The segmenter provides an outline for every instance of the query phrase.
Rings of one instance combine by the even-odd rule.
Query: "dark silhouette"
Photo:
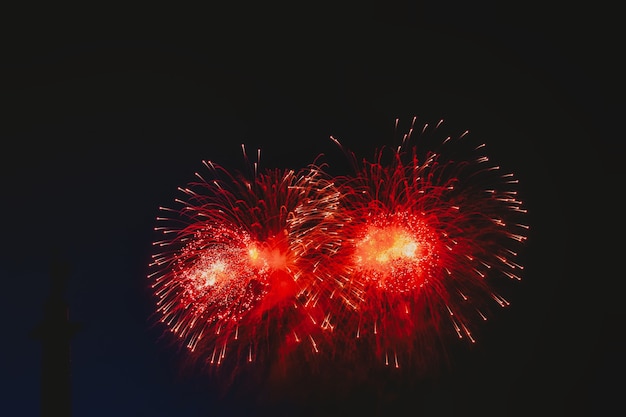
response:
[[[50,268],[51,282],[51,291],[44,307],[44,318],[34,331],[34,336],[42,342],[41,372],[41,417],[71,417],[71,371],[70,342],[72,337],[79,329],[79,325],[69,321],[69,308],[64,296],[64,292],[70,273],[69,264],[54,259]]]

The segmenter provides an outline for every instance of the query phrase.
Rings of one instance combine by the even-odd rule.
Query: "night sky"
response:
[[[82,327],[72,340],[72,400],[74,416],[211,416],[530,415],[606,414],[618,404],[624,371],[624,342],[619,342],[623,321],[618,289],[625,268],[615,262],[623,221],[619,197],[623,190],[623,131],[616,126],[623,118],[623,92],[618,65],[623,36],[614,19],[615,11],[569,5],[562,7],[528,3],[503,6],[449,2],[415,6],[382,2],[376,7],[342,9],[317,3],[283,9],[239,4],[220,9],[65,9],[11,10],[4,13],[0,57],[0,135],[2,139],[0,276],[3,290],[0,415],[39,416],[40,343],[30,335],[44,316],[44,303],[50,292],[50,264],[56,253],[71,265],[71,273],[65,294],[72,320]],[[416,115],[418,123],[435,123],[442,118],[450,129],[483,138],[491,157],[519,177],[531,227],[523,255],[524,279],[508,288],[512,305],[485,324],[476,347],[454,350],[453,369],[433,380],[385,375],[363,384],[311,378],[292,382],[269,400],[242,391],[220,397],[214,380],[181,376],[178,354],[159,341],[163,329],[150,326],[153,303],[147,278],[158,206],[169,205],[207,158],[233,170],[242,167],[241,143],[249,150],[261,149],[265,167],[301,168],[320,154],[340,168],[344,156],[328,136],[332,135],[364,157],[393,139],[394,120],[407,124]]]

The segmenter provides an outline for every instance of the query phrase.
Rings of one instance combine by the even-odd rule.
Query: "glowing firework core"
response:
[[[205,267],[199,267],[197,266],[191,270],[188,274],[198,289],[203,289],[207,287],[218,287],[228,279],[226,271],[227,266],[225,262],[221,260],[209,264]]]
[[[372,282],[379,288],[392,291],[403,292],[413,290],[422,286],[427,282],[430,271],[434,265],[435,255],[435,243],[434,234],[426,224],[415,216],[407,214],[399,214],[383,218],[378,218],[364,226],[364,231],[361,238],[355,244],[354,260],[357,265],[368,277],[368,281]]]
[[[378,268],[377,264],[384,265],[395,260],[407,259],[408,260],[414,260],[417,254],[418,244],[404,229],[392,226],[387,228],[370,227],[366,235],[363,239],[357,246],[356,256],[357,260],[373,267]]]
[[[284,271],[288,269],[287,261],[288,244],[286,240],[279,237],[270,238],[265,243],[251,244],[248,251],[250,262],[256,267],[260,267],[269,268],[274,271]]]

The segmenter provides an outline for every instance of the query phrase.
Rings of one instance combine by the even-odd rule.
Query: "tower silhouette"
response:
[[[41,417],[68,417],[72,416],[71,379],[71,367],[70,342],[72,337],[79,329],[79,325],[69,321],[69,308],[65,298],[64,293],[70,273],[70,269],[68,264],[55,259],[50,266],[51,290],[44,306],[44,318],[34,330],[34,336],[41,341],[41,383],[40,387]]]

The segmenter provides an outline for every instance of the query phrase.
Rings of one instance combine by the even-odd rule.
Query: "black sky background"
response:
[[[40,344],[29,335],[43,316],[43,305],[49,290],[49,264],[56,250],[71,263],[72,275],[66,292],[72,320],[84,326],[72,341],[73,416],[408,415],[568,415],[577,411],[585,415],[604,415],[618,405],[624,370],[619,289],[624,267],[617,264],[621,221],[623,131],[618,128],[624,109],[620,63],[623,35],[613,11],[599,6],[520,3],[506,6],[446,2],[382,4],[348,9],[318,3],[284,8],[239,4],[217,9],[152,8],[7,10],[4,14],[0,61],[2,162],[0,169],[2,231],[0,265],[3,293],[1,415],[39,415]],[[241,143],[249,150],[261,149],[265,167],[302,167],[320,154],[339,168],[344,156],[328,138],[331,134],[363,157],[393,139],[393,120],[408,124],[414,115],[421,123],[435,123],[442,118],[450,129],[484,138],[490,156],[519,177],[531,227],[523,257],[526,267],[523,281],[511,287],[512,306],[486,325],[477,348],[459,352],[453,371],[434,381],[383,379],[342,392],[317,380],[295,382],[268,405],[244,394],[220,399],[201,378],[183,379],[177,373],[177,356],[157,341],[161,330],[148,326],[152,306],[146,278],[157,208],[177,198],[176,188],[191,180],[205,158],[234,169],[242,168]]]

